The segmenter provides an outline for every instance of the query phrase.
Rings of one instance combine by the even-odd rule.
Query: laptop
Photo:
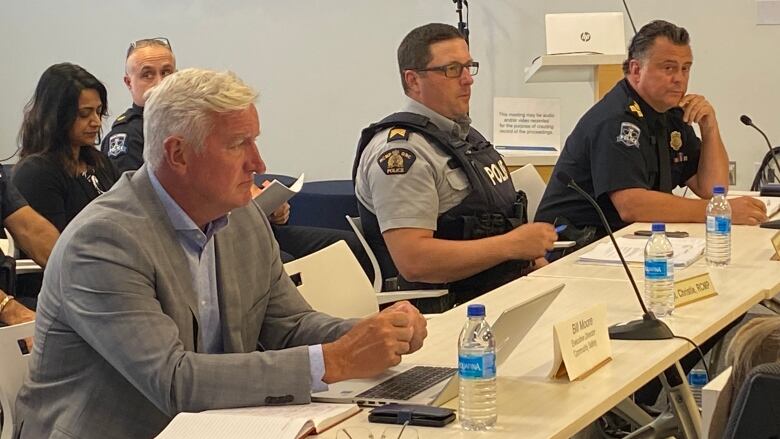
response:
[[[625,34],[623,14],[619,12],[607,12],[605,13],[577,13],[545,14],[547,55],[590,53],[594,54],[625,55],[627,42]]]
[[[390,403],[407,403],[439,406],[456,397],[458,392],[457,368],[406,364],[402,364],[391,368],[379,376],[374,378],[349,380],[329,385],[329,390],[312,394],[312,402],[351,403],[363,406],[379,406]],[[506,310],[498,318],[492,326],[496,344],[496,364],[498,370],[566,285],[560,284]],[[453,334],[453,343],[456,343],[457,334]]]

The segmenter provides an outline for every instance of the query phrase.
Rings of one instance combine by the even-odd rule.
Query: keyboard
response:
[[[452,376],[457,372],[457,368],[424,366],[415,366],[408,370],[392,377],[358,395],[357,398],[391,399],[394,400],[407,400]]]

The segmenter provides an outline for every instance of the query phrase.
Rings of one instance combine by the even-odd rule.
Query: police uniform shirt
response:
[[[133,106],[117,118],[113,124],[110,132],[104,138],[101,145],[101,150],[109,159],[114,165],[120,174],[129,170],[137,170],[144,163],[143,154],[144,137],[143,132],[143,108],[133,104]]]
[[[659,166],[659,154],[667,154],[670,165],[670,182],[669,191],[676,186],[683,186],[688,179],[697,173],[701,142],[691,127],[682,121],[682,112],[678,107],[660,114],[642,100],[625,79],[620,82],[582,117],[567,140],[556,165],[551,179],[540,203],[535,220],[553,223],[557,218],[564,217],[577,227],[595,226],[601,234],[605,234],[597,213],[587,201],[557,178],[556,173],[565,172],[587,192],[595,198],[604,211],[608,222],[614,230],[625,226],[609,197],[610,192],[632,188],[660,190],[662,171]]]
[[[436,146],[429,143],[422,135],[404,130],[395,133],[389,141],[392,128],[380,132],[372,139],[361,156],[356,177],[356,197],[377,218],[381,232],[398,228],[418,228],[436,231],[437,227],[437,217],[460,203],[472,190],[465,174],[461,169],[452,169],[447,165],[451,157]],[[408,98],[400,111],[415,113],[428,117],[439,129],[465,140],[469,130],[470,120],[464,120],[457,123],[443,116],[414,100]]]

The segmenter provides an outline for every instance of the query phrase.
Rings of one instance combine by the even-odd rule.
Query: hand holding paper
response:
[[[278,225],[282,225],[287,223],[289,219],[290,213],[290,207],[289,203],[285,202],[274,211],[269,217],[269,221],[273,224]]]
[[[272,219],[275,224],[281,224],[286,223],[289,215],[289,205],[286,209],[286,215],[279,215],[284,213],[284,204],[291,198],[300,191],[304,183],[304,174],[302,174],[289,188],[277,180],[270,182],[264,182],[262,189],[255,186],[252,189],[254,201],[266,215],[270,217],[275,214],[279,219],[283,219],[283,222],[276,222]],[[281,207],[281,211],[277,212]]]

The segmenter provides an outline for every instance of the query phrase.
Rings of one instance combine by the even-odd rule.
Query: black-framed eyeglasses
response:
[[[468,71],[471,76],[477,75],[479,68],[479,62],[471,61],[470,62],[463,64],[455,62],[442,66],[431,67],[412,70],[420,72],[433,71],[441,72],[448,78],[459,78],[462,74],[464,68],[468,68]]]
[[[128,58],[136,49],[155,45],[165,47],[172,51],[172,48],[170,42],[167,38],[163,37],[156,37],[154,38],[150,38],[142,39],[131,42],[127,50],[126,58]]]

